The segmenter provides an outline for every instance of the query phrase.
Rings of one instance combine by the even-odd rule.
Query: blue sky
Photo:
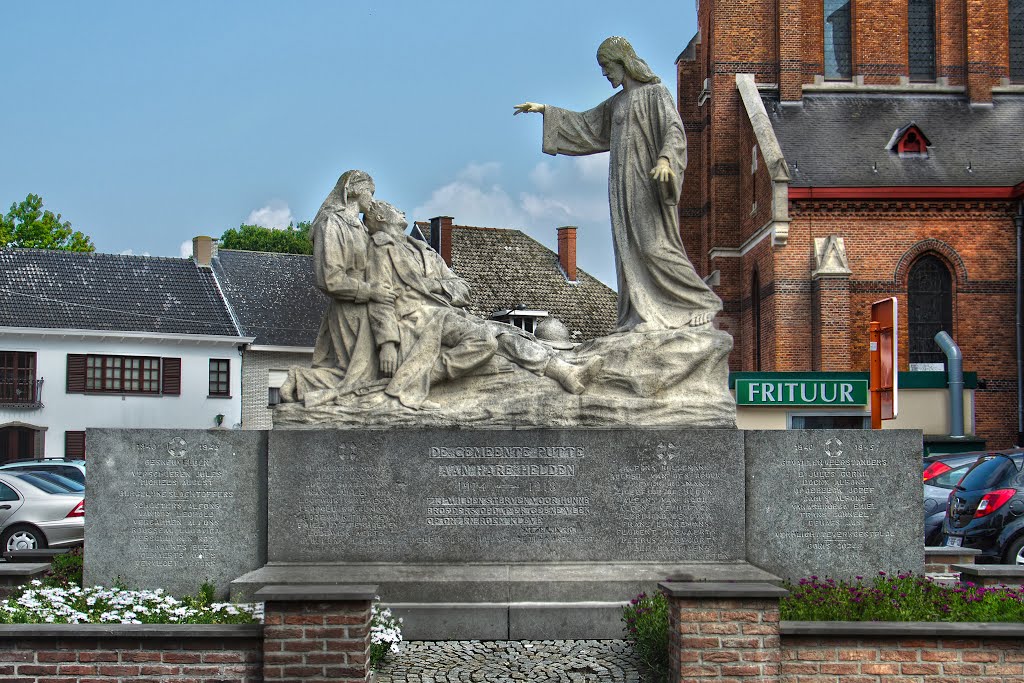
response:
[[[634,3],[549,1],[247,2],[177,0],[173,2],[10,2],[0,4],[0,80],[5,92],[0,112],[0,211],[32,193],[93,239],[100,252],[180,256],[194,234],[215,235],[247,221],[273,226],[310,219],[343,170],[362,167],[375,177],[378,195],[406,211],[411,221],[452,214],[457,224],[520,228],[553,248],[558,225],[579,225],[579,266],[614,286],[606,191],[607,157],[550,157],[540,152],[541,116],[512,116],[513,104],[528,100],[582,110],[595,105],[612,93],[594,58],[597,46],[607,35],[625,35],[674,94],[676,85],[674,61],[696,31],[695,0]]]

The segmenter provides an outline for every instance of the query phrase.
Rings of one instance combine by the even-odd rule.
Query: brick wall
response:
[[[902,635],[895,632],[882,638],[853,635],[796,636],[784,635],[782,639],[782,681],[796,683],[880,683],[887,681],[894,683],[973,683],[995,683],[1019,681],[1024,677],[1024,643],[1019,637],[1001,637],[983,636],[978,632],[963,636],[940,637],[915,635],[909,629]]]
[[[85,627],[66,625],[43,626],[7,625],[0,628],[0,681],[50,683],[136,680],[157,681],[213,681],[255,683],[262,681],[262,628],[258,626],[211,627],[203,626],[154,627],[155,633],[145,633],[144,627],[90,625]]]
[[[311,355],[304,353],[295,353],[246,351],[242,365],[242,429],[272,429],[272,410],[268,406],[268,383],[270,370],[286,370],[293,365],[309,367],[311,360]]]
[[[669,598],[671,681],[748,681],[794,683],[1020,683],[1024,678],[1024,624],[837,622],[779,622],[778,601],[786,591],[763,583],[665,582],[660,587]]]

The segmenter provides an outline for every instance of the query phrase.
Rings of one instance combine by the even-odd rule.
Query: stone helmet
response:
[[[537,324],[534,331],[534,335],[538,340],[555,349],[566,350],[574,348],[576,345],[571,341],[571,337],[569,332],[565,325],[557,318],[548,316],[540,320]]]

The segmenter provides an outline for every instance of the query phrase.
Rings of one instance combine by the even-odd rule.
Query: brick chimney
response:
[[[197,236],[192,239],[193,245],[193,258],[199,266],[211,267],[212,259],[216,257],[218,253],[218,239],[207,236]]]
[[[576,238],[577,226],[564,226],[557,229],[558,235],[558,252],[559,262],[562,269],[569,281],[576,281],[577,277],[576,262]]]
[[[452,237],[451,233],[453,218],[449,216],[434,217],[430,219],[431,232],[430,233],[430,245],[442,258],[450,268],[452,265]]]

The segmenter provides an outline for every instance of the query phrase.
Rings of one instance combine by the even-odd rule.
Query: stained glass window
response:
[[[934,0],[909,0],[908,9],[909,55],[909,73],[911,80],[920,81],[933,81],[935,77],[935,13]]]
[[[852,77],[852,64],[851,15],[850,8],[852,0],[824,0],[824,62],[825,78],[831,80],[848,79]]]
[[[1009,41],[1010,63],[1010,76],[1012,81],[1018,83],[1024,83],[1024,0],[1009,0]]]
[[[952,334],[952,277],[950,271],[940,259],[931,255],[925,255],[916,261],[911,268],[908,279],[908,312],[909,360],[911,364],[937,364],[940,370],[946,357],[933,339],[940,330]]]

